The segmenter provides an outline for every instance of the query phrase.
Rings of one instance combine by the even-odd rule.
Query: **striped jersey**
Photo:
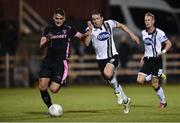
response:
[[[99,28],[93,27],[91,35],[92,37],[92,44],[95,50],[96,55],[96,59],[100,60],[101,59],[106,59],[111,57],[117,54],[118,54],[117,50],[116,50],[113,37],[113,33],[112,29],[115,27],[117,22],[113,20],[106,20],[108,21],[104,21],[102,27],[97,27]]]
[[[143,30],[142,33],[142,38],[144,43],[145,49],[145,51],[144,56],[147,57],[157,57],[160,52],[161,54],[162,46],[162,42],[164,42],[168,40],[168,39],[165,34],[164,31],[161,30],[157,28],[154,28],[156,29],[152,32],[154,33],[148,33],[147,30]]]

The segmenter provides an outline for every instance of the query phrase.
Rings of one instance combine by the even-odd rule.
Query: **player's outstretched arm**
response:
[[[92,39],[89,31],[86,31],[88,32],[84,33],[81,39],[83,42],[85,46],[89,46]]]
[[[130,35],[132,40],[136,42],[138,44],[140,44],[140,41],[138,37],[131,31],[130,30],[127,26],[121,23],[117,22],[117,28],[119,28],[126,32]]]
[[[88,21],[87,23],[88,27],[86,33],[83,34],[82,38],[81,38],[85,45],[85,46],[89,46],[92,39],[91,35],[93,26],[94,25],[90,22],[92,21]]]

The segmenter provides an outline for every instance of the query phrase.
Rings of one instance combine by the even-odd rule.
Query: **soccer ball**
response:
[[[49,114],[52,116],[56,116],[57,117],[62,115],[63,114],[63,110],[61,105],[57,104],[52,104],[49,108]]]

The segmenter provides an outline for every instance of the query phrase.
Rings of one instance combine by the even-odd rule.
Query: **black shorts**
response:
[[[159,69],[162,69],[162,57],[161,56],[159,57],[151,57],[147,58],[149,57],[144,57],[144,64],[140,70],[140,72],[144,73],[148,75],[152,74],[153,75],[158,76],[158,73]]]
[[[59,84],[63,85],[68,73],[68,67],[67,60],[60,60],[48,58],[46,57],[47,58],[43,59],[40,70],[39,75],[40,78],[50,78],[51,80],[52,81],[53,81]]]
[[[114,55],[113,57],[106,59],[101,60],[97,60],[99,67],[99,68],[104,79],[106,80],[106,78],[103,71],[104,71],[106,64],[109,63],[113,64],[115,68],[117,68],[119,64],[119,59],[118,55]]]

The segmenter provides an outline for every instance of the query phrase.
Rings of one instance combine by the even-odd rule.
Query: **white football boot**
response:
[[[127,102],[122,104],[124,105],[124,113],[127,114],[130,112],[130,108],[131,98],[127,98]]]

